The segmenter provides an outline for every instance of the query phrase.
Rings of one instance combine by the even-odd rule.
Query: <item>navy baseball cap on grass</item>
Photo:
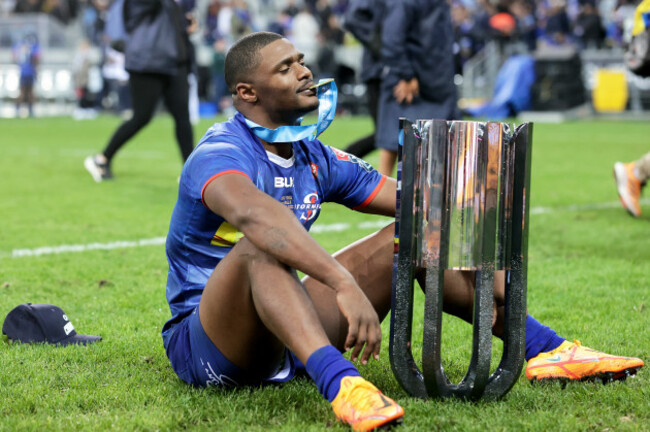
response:
[[[46,343],[60,345],[81,344],[85,345],[103,339],[99,336],[83,335],[77,333],[67,316],[61,308],[50,304],[36,304],[26,303],[16,307],[6,316],[1,332],[6,335],[9,340],[24,343]]]

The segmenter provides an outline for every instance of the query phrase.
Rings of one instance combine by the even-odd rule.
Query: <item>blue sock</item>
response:
[[[308,373],[316,384],[320,393],[331,402],[334,400],[340,389],[340,382],[343,377],[348,376],[360,376],[359,372],[351,362],[344,358],[342,354],[332,345],[327,345],[318,349],[310,355],[305,365]]]
[[[558,336],[555,331],[539,322],[528,314],[526,322],[526,338],[525,357],[527,361],[543,352],[548,352],[560,346],[565,340],[565,339]]]

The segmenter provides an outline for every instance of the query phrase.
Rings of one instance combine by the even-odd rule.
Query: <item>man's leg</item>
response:
[[[225,357],[241,369],[258,377],[268,376],[275,369],[282,358],[286,346],[306,365],[306,369],[317,385],[321,394],[331,402],[337,416],[359,430],[365,430],[400,420],[403,415],[401,407],[381,394],[374,386],[361,378],[355,367],[332,346],[315,310],[333,306],[312,302],[297,277],[295,272],[257,248],[244,237],[218,265],[207,283],[199,305],[199,317],[203,328],[212,342]]]
[[[337,252],[334,256],[353,276],[370,301],[378,315],[380,322],[384,319],[390,310],[391,299],[394,223],[358,241]],[[332,290],[313,278],[308,276],[303,279],[304,285],[317,308],[317,313],[332,345],[343,351],[348,328],[347,321],[338,308],[335,294]]]
[[[33,79],[27,83],[25,87],[25,97],[28,108],[28,113],[29,117],[33,117],[34,115],[33,105],[34,103],[34,93],[33,91],[34,83]]]
[[[193,130],[190,119],[189,106],[189,94],[188,69],[185,65],[184,67],[179,68],[177,75],[169,77],[163,92],[163,96],[166,107],[174,119],[175,127],[175,135],[182,157],[184,163],[191,153],[194,145]]]
[[[129,79],[129,89],[133,103],[133,113],[131,118],[123,122],[114,132],[102,153],[87,157],[84,162],[85,167],[96,182],[112,179],[113,177],[111,166],[112,161],[117,152],[152,119],[159,99],[163,90],[165,75],[133,72]]]
[[[109,167],[115,154],[122,148],[122,146],[150,122],[155,112],[156,107],[163,91],[163,83],[166,78],[164,75],[144,73],[131,73],[129,80],[129,88],[131,93],[133,104],[133,114],[130,119],[122,123],[114,133],[101,154]]]
[[[334,256],[352,274],[375,308],[380,320],[383,320],[390,310],[391,301],[394,241],[394,222],[386,227],[360,240],[337,252]],[[303,281],[315,304],[327,306],[318,310],[320,319],[333,345],[342,350],[347,332],[347,322],[338,309],[334,294],[321,283],[309,277],[305,277]],[[472,323],[474,293],[472,272],[446,271],[445,276],[445,285],[443,293],[443,311]],[[502,333],[504,318],[504,296],[503,272],[495,272],[495,305],[493,333],[499,337]],[[421,286],[424,287],[424,271],[417,276]]]
[[[589,379],[600,377],[619,379],[636,372],[644,363],[639,359],[610,355],[581,346],[579,342],[571,343],[558,336],[554,330],[540,323],[528,314],[526,330],[526,341],[527,377],[532,380],[551,379]],[[394,223],[378,232],[359,241],[334,255],[353,275],[374,306],[381,320],[386,316],[390,308],[392,274]],[[474,272],[446,271],[443,295],[443,311],[472,323],[474,294]],[[323,310],[319,309],[320,318],[333,345],[342,350],[348,325],[336,309],[332,293],[316,281],[307,277],[304,282],[316,304],[330,304]],[[504,271],[495,272],[493,334],[498,337],[502,335],[505,316],[505,294]],[[417,276],[423,287],[424,273]],[[550,362],[559,356],[563,362]]]
[[[392,290],[392,281],[394,242],[394,222],[386,227],[360,240],[333,255],[355,278],[358,284],[374,306],[381,322],[390,310]],[[319,317],[332,344],[342,350],[347,332],[347,322],[338,309],[334,293],[321,283],[309,277],[305,277],[303,281],[310,296],[318,306]],[[445,275],[445,286],[443,294],[444,311],[471,323],[473,310],[473,273],[447,271]],[[495,316],[493,332],[500,336],[503,326],[504,310],[503,272],[498,272],[495,276],[495,286],[501,286],[495,292]],[[424,288],[424,271],[417,277]]]
[[[282,359],[286,345],[304,364],[312,352],[330,343],[319,321],[313,305],[293,272],[285,266],[259,250],[244,238],[233,249],[219,264],[206,284],[199,306],[199,314],[202,325],[210,339],[229,360],[242,369],[264,376]]]
[[[531,316],[527,314],[525,341],[525,357],[527,361],[526,375],[529,380],[589,380],[597,378],[612,380],[622,379],[637,372],[644,364],[640,359],[611,355],[582,346],[578,340],[573,343],[557,335],[553,329],[541,323]],[[468,322],[472,322],[474,294],[474,273],[447,271],[445,275],[445,284],[443,297],[444,305],[443,310],[461,318]],[[499,270],[495,275],[494,298],[495,311],[492,331],[495,336],[502,337],[505,315],[505,272]]]

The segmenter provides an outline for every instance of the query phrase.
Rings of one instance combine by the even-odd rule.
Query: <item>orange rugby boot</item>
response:
[[[579,341],[575,339],[575,343],[565,341],[557,348],[549,352],[543,353],[529,360],[526,370],[526,377],[532,381],[571,381],[576,380],[580,381],[601,380],[605,383],[616,380],[623,380],[629,376],[634,375],[645,364],[641,359],[611,355],[582,346]]]
[[[332,407],[338,419],[348,424],[356,431],[370,431],[380,427],[401,423],[404,413],[403,408],[391,399],[382,394],[374,385],[359,376],[353,377],[344,377],[341,381],[339,392],[332,403]]]
[[[643,184],[634,174],[635,163],[633,162],[625,164],[617,161],[614,166],[613,172],[616,183],[618,195],[623,206],[632,216],[637,217],[641,216],[641,209],[639,201]]]

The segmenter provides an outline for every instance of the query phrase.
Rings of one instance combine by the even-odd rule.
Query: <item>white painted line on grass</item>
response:
[[[32,256],[36,256],[74,252],[82,252],[94,250],[107,250],[155,245],[160,245],[165,243],[166,237],[154,237],[156,238],[143,239],[132,241],[118,241],[106,243],[96,243],[69,245],[49,246],[30,249],[14,249],[11,253],[11,257],[16,258]]]
[[[156,238],[143,239],[132,241],[117,241],[106,243],[97,243],[51,246],[40,247],[31,249],[14,249],[9,254],[0,252],[0,258],[7,257],[17,258],[76,252],[83,252],[95,250],[108,250],[146,246],[161,245],[165,243],[166,237],[154,237]],[[619,201],[613,202],[597,203],[556,207],[535,207],[530,210],[531,215],[549,214],[553,213],[586,211],[601,210],[622,207]],[[388,219],[372,221],[362,222],[355,225],[348,223],[337,223],[325,225],[317,225],[311,228],[310,232],[315,233],[341,232],[351,229],[378,229],[384,227],[389,223]],[[639,201],[643,204],[650,204],[650,198]]]
[[[535,207],[530,209],[530,214],[533,215],[566,212],[574,212],[585,211],[602,210],[614,208],[622,208],[620,201],[611,201],[613,202],[596,203],[573,205],[558,207]],[[642,205],[650,204],[650,199],[640,199],[639,202]]]

